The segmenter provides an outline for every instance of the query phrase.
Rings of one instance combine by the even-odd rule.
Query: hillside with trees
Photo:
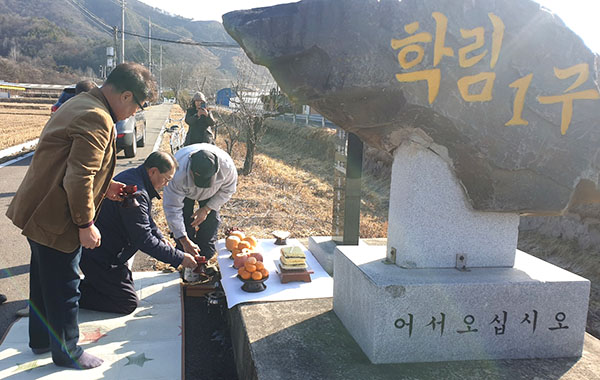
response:
[[[100,78],[100,65],[106,65],[106,48],[115,45],[114,26],[118,29],[118,46],[120,49],[121,27],[121,2],[110,0],[0,0],[0,80],[27,83],[50,83],[63,84],[72,83],[82,77]],[[125,21],[125,60],[148,64],[148,27],[150,18],[152,43],[151,53],[153,70],[157,74],[160,63],[160,47],[162,46],[162,68],[163,86],[171,88],[176,92],[183,88],[213,93],[218,89],[231,85],[240,68],[251,64],[240,48],[201,46],[195,43],[237,45],[225,31],[221,23],[213,21],[195,21],[191,19],[172,15],[135,0],[128,0],[126,4]],[[266,71],[256,68],[261,75],[266,75]],[[165,42],[161,40],[176,41],[180,43]]]

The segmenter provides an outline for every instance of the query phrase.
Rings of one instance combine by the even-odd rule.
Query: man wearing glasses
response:
[[[182,266],[193,269],[197,266],[194,255],[176,249],[163,235],[152,218],[152,198],[160,198],[159,192],[172,179],[177,168],[177,160],[169,153],[157,151],[150,154],[142,165],[124,171],[117,175],[114,180],[138,187],[135,196],[137,204],[122,205],[122,202],[114,201],[105,202],[95,223],[104,238],[101,246],[91,249],[83,248],[80,267],[85,277],[80,284],[81,297],[79,303],[81,308],[124,314],[130,314],[135,310],[139,303],[130,269],[126,263],[139,250],[159,260],[170,264],[175,267]]]
[[[92,249],[101,245],[101,231],[93,224],[103,199],[122,200],[123,183],[111,180],[116,162],[115,123],[134,115],[143,101],[152,100],[156,97],[156,88],[150,72],[140,64],[124,63],[115,67],[101,88],[94,88],[71,99],[56,111],[42,130],[36,150],[27,172],[8,209],[6,214],[27,238],[31,248],[30,293],[29,346],[36,355],[51,351],[55,365],[79,369],[87,369],[100,366],[103,360],[86,352],[77,344],[79,337],[78,319],[79,281],[79,264],[82,248]]]

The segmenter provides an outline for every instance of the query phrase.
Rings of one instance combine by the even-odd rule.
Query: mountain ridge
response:
[[[121,4],[116,0],[0,0],[0,80],[20,82],[41,82],[62,84],[71,83],[80,77],[99,77],[99,67],[106,64],[106,47],[114,45],[113,27],[118,27],[117,53],[120,48]],[[220,22],[214,21],[197,21],[180,16],[173,15],[135,0],[127,0],[125,18],[125,60],[148,64],[148,39],[140,36],[147,36],[150,18],[152,37],[166,40],[204,42],[238,45],[227,33]],[[160,66],[160,45],[162,49],[163,81],[185,82],[187,78],[200,77],[194,82],[200,82],[214,90],[231,85],[238,73],[240,62],[248,61],[241,49],[184,45],[152,40],[152,63],[155,70]],[[190,87],[200,87],[196,83]]]

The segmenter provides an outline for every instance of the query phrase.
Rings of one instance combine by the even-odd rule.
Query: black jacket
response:
[[[200,143],[214,143],[212,132],[208,128],[211,126],[215,125],[215,121],[210,110],[207,117],[203,115],[198,117],[196,107],[192,107],[187,110],[185,120],[189,127],[184,144],[184,146]]]
[[[108,268],[112,265],[123,264],[139,250],[163,262],[168,263],[175,267],[180,265],[184,256],[183,252],[167,245],[162,240],[163,236],[153,220],[152,215],[152,198],[161,198],[150,182],[146,168],[142,165],[136,168],[129,169],[118,174],[114,179],[127,185],[137,185],[138,191],[137,200],[140,206],[128,208],[121,207],[121,203],[105,199],[95,224],[101,234],[101,246],[92,250],[83,248],[81,260],[91,259]]]

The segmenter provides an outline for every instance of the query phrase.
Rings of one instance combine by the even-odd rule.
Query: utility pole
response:
[[[151,20],[149,15],[148,20],[148,68],[150,72],[151,74],[152,72],[152,65],[151,46]]]
[[[114,46],[115,51],[113,68],[115,67],[118,62],[119,58],[118,51],[118,30],[117,26],[113,26],[113,30]]]
[[[159,97],[161,100],[161,102],[163,97],[162,94],[162,56],[163,58],[162,51],[162,45],[160,45],[160,52],[159,71]]]
[[[124,63],[125,61],[125,52],[124,54],[125,47],[124,33],[125,17],[125,0],[122,0],[122,5],[121,26],[121,62],[119,63]]]

